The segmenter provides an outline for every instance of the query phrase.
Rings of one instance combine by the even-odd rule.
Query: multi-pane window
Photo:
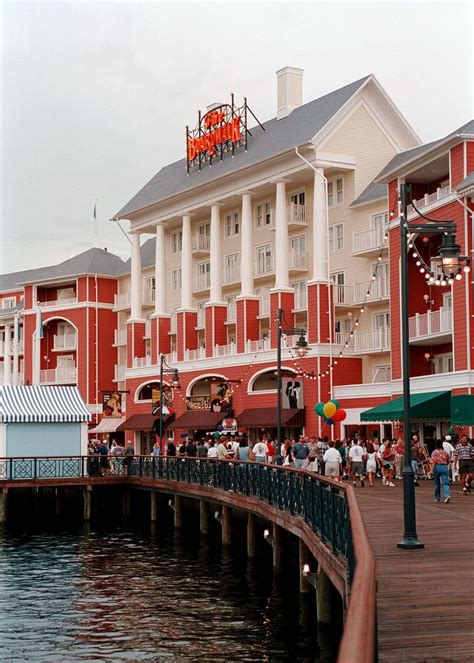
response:
[[[13,298],[6,298],[2,299],[2,308],[5,309],[14,308],[16,304],[16,300],[13,296]]]
[[[453,372],[454,368],[453,355],[451,354],[440,354],[434,356],[433,361],[433,365],[434,373],[446,373]]]
[[[272,225],[272,213],[270,201],[256,205],[256,228],[261,228],[268,227]]]
[[[338,178],[338,179],[328,182],[327,189],[328,187],[328,206],[332,206],[336,204],[340,204],[343,203],[343,178]]]
[[[372,228],[385,232],[388,222],[388,213],[379,213],[381,214],[376,214],[372,216]]]
[[[226,297],[227,307],[227,322],[235,322],[236,318],[236,295],[231,295]]]
[[[224,282],[228,284],[239,280],[240,276],[240,252],[235,253],[226,255],[224,259]]]
[[[273,253],[272,244],[268,244],[256,248],[256,274],[260,275],[274,272],[273,271]]]
[[[339,177],[336,181],[336,198],[337,204],[343,203],[343,179]]]
[[[339,223],[341,224],[336,224],[329,227],[329,251],[331,252],[343,249],[344,245],[344,223]]]
[[[171,237],[172,253],[181,253],[182,249],[182,231],[177,231],[172,233]]]
[[[225,237],[230,237],[235,236],[239,234],[239,212],[233,212],[225,215]]]
[[[381,262],[374,265],[373,266],[373,273],[376,277],[376,279],[388,279],[388,269],[389,267],[388,262]]]
[[[294,309],[305,309],[307,306],[307,280],[301,280],[290,284],[294,291]]]
[[[330,275],[331,282],[335,284],[333,293],[335,303],[344,304],[345,302],[345,272],[337,272]]]
[[[171,271],[171,286],[173,291],[177,291],[181,290],[182,285],[182,281],[181,268],[177,268],[172,270]]]
[[[301,191],[293,193],[290,196],[290,203],[298,205],[305,205],[305,193],[304,191]]]
[[[374,327],[377,331],[377,329],[382,329],[390,327],[390,315],[389,311],[384,313],[379,313],[375,314],[374,319]]]

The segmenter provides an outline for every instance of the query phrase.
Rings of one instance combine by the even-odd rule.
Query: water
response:
[[[30,525],[24,530],[0,529],[0,661],[226,661],[333,661],[336,644],[331,630],[317,634],[313,593],[300,600],[296,560],[288,563],[284,573],[273,579],[270,552],[263,550],[256,561],[247,561],[243,540],[229,550],[222,549],[216,537],[207,543],[192,526],[182,534],[168,527],[152,530],[146,527],[132,529],[129,525],[95,525],[91,527]]]

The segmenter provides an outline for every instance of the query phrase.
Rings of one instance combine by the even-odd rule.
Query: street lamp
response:
[[[163,453],[163,439],[162,441],[163,433],[163,395],[164,391],[163,386],[163,380],[164,374],[173,374],[171,384],[173,388],[180,388],[179,374],[177,369],[173,369],[166,363],[164,354],[160,354],[160,393],[159,416],[159,422],[160,448]]]
[[[299,328],[282,329],[283,309],[279,308],[277,317],[278,321],[277,340],[277,453],[280,457],[282,441],[281,400],[282,381],[281,370],[281,340],[283,334],[298,334],[299,338],[295,346],[295,351],[299,358],[303,358],[310,350],[305,338],[306,330]]]
[[[404,534],[402,540],[396,545],[400,548],[409,549],[416,549],[423,548],[424,544],[419,541],[416,529],[415,495],[414,472],[411,463],[411,442],[410,395],[410,357],[409,334],[408,301],[408,233],[420,233],[425,236],[443,233],[443,240],[439,249],[442,274],[442,278],[436,278],[432,273],[428,277],[428,283],[447,284],[452,284],[463,271],[469,271],[468,258],[460,255],[461,248],[455,241],[456,224],[452,221],[440,221],[427,217],[417,210],[411,195],[411,185],[402,182],[400,186],[400,196],[399,201],[401,205],[400,221],[401,285],[401,317],[403,390],[404,465],[403,472],[404,521]],[[415,212],[431,224],[412,223],[408,224],[408,196]]]

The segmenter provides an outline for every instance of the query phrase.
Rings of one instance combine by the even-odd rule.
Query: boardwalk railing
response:
[[[373,663],[375,656],[375,561],[352,488],[323,478],[315,473],[268,464],[227,460],[139,456],[71,456],[67,457],[21,457],[0,459],[0,490],[2,481],[77,479],[122,477],[126,480],[142,479],[192,484],[232,492],[261,500],[273,507],[303,519],[315,533],[346,565],[350,596],[341,646],[338,658],[339,663]]]

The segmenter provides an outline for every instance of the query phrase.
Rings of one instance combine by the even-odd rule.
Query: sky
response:
[[[262,122],[276,115],[276,70],[287,65],[304,68],[304,103],[373,72],[424,143],[445,135],[473,118],[473,8],[468,2],[336,2],[170,3],[148,2],[14,2],[1,3],[1,129],[2,183],[0,229],[0,271],[4,273],[57,263],[95,245],[93,211],[96,197],[100,246],[127,259],[130,246],[110,218],[164,165],[184,157],[184,126],[195,122],[198,111],[213,102],[228,100],[231,91],[239,101],[247,95],[249,105]]]

